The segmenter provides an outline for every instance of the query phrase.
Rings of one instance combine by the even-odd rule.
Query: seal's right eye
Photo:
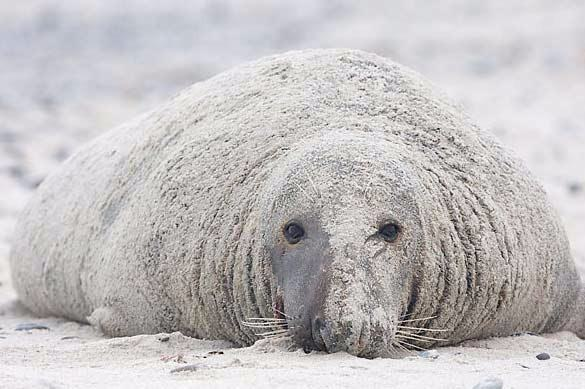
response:
[[[378,233],[385,241],[390,243],[395,241],[397,239],[400,232],[400,227],[396,224],[392,223],[388,223],[380,227]]]
[[[283,233],[288,243],[292,244],[296,244],[301,240],[305,233],[301,225],[296,222],[290,222],[285,225]]]

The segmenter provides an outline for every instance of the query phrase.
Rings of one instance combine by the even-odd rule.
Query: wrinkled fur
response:
[[[42,183],[20,219],[10,259],[14,284],[23,303],[38,315],[55,315],[98,325],[106,334],[115,336],[178,330],[197,337],[227,339],[244,346],[256,340],[253,331],[239,324],[246,317],[272,317],[278,285],[272,273],[270,249],[282,239],[279,234],[288,214],[283,209],[319,214],[321,226],[328,237],[332,262],[327,269],[329,290],[324,307],[330,320],[345,321],[354,330],[370,325],[391,333],[403,313],[411,318],[437,316],[424,326],[450,330],[443,335],[449,342],[525,331],[542,332],[569,328],[583,336],[584,316],[575,317],[581,286],[563,229],[541,188],[520,162],[450,103],[417,74],[377,55],[351,50],[310,50],[283,54],[241,66],[188,88],[163,106],[101,136],[81,149]],[[374,207],[389,199],[393,199],[390,216],[406,220],[405,234],[394,247],[382,246],[384,260],[375,262],[360,246],[377,221]],[[357,253],[364,256],[364,266],[355,263]],[[337,160],[344,161],[337,170],[328,168]],[[309,198],[323,196],[321,206]]]

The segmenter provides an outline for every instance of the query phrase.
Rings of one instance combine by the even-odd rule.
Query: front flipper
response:
[[[115,337],[135,335],[136,333],[135,329],[129,327],[129,323],[131,323],[123,312],[113,307],[106,307],[102,306],[94,310],[92,313],[87,319],[89,323],[107,336],[111,337]]]

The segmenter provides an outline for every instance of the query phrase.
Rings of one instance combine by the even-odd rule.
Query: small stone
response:
[[[157,339],[161,342],[167,342],[171,339],[170,338],[169,336],[163,336]]]
[[[500,378],[494,377],[490,377],[483,379],[474,386],[473,385],[473,389],[502,389],[503,387],[503,382]]]
[[[174,355],[163,356],[159,359],[161,359],[161,361],[167,362],[172,361],[178,363],[187,363],[184,358],[183,354],[176,354]]]
[[[203,367],[202,365],[198,364],[190,364],[192,365],[187,365],[176,368],[171,370],[170,373],[175,373],[189,371],[196,371]]]
[[[539,360],[547,360],[551,358],[549,354],[547,353],[541,353],[537,355],[536,354],[536,358]]]
[[[418,353],[419,357],[429,359],[436,359],[440,356],[439,355],[438,351],[433,349],[433,350],[422,351]]]
[[[582,192],[583,190],[583,185],[579,182],[570,182],[567,187],[570,193],[573,194],[578,194]]]
[[[35,323],[24,323],[17,325],[18,326],[14,329],[17,331],[21,331],[40,330],[49,330],[51,329],[47,326],[41,324]]]
[[[23,167],[19,166],[11,166],[7,168],[8,172],[8,174],[14,178],[18,179],[22,179],[25,175],[25,171],[24,171]]]
[[[69,150],[65,148],[59,148],[54,154],[53,156],[54,158],[57,162],[61,162],[65,160],[71,154]]]

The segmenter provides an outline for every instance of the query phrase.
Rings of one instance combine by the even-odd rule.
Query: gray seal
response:
[[[10,259],[14,285],[22,302],[38,315],[53,315],[94,324],[109,336],[178,331],[194,337],[229,340],[241,346],[255,342],[259,328],[264,336],[289,336],[302,347],[333,352],[341,350],[367,357],[396,355],[401,349],[453,344],[469,339],[529,332],[539,333],[567,329],[585,337],[584,296],[562,225],[540,185],[514,156],[474,123],[418,74],[377,55],[358,51],[334,49],[291,52],[246,64],[190,87],[164,105],[97,138],[79,150],[41,184],[19,220]]]

